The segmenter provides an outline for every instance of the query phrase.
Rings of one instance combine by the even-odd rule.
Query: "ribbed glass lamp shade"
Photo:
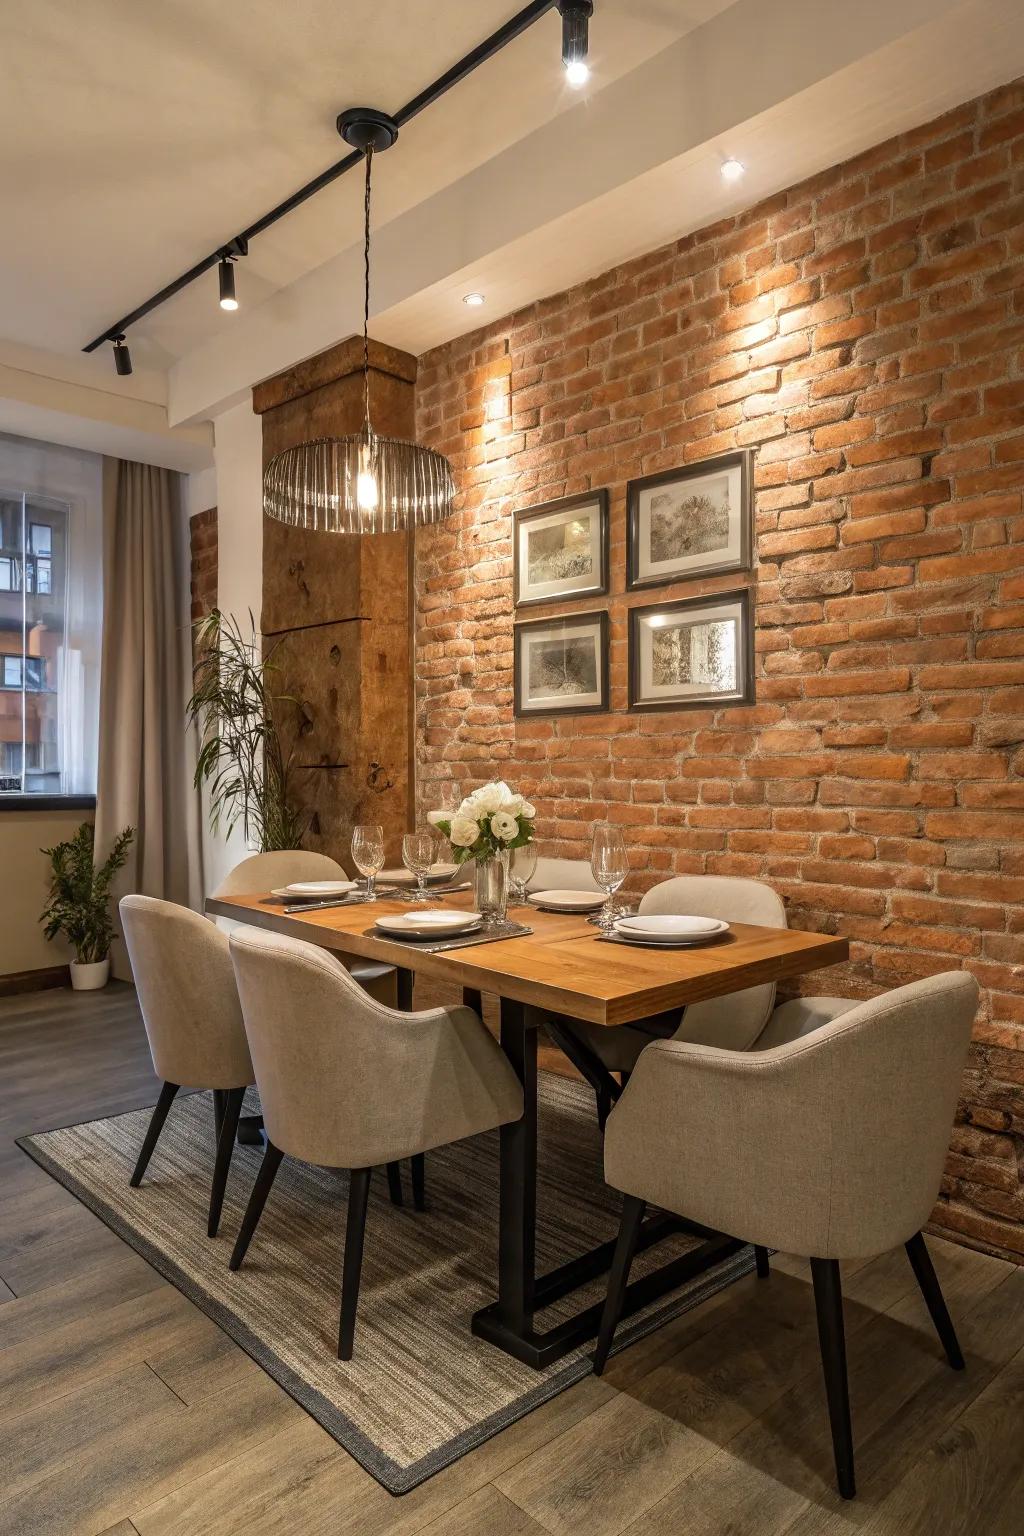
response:
[[[362,435],[317,439],[283,451],[272,459],[264,474],[264,510],[267,515],[288,525],[317,531],[354,534],[374,534],[401,531],[441,521],[451,514],[455,487],[450,464],[442,455],[415,443],[373,435],[369,440]]]

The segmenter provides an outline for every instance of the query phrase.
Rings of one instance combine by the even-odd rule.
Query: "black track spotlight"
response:
[[[224,255],[220,260],[218,269],[219,279],[219,303],[222,310],[233,311],[239,309],[235,291],[235,280],[234,269],[231,259]]]
[[[562,18],[562,59],[568,83],[577,88],[582,87],[589,78],[588,54],[589,32],[589,20],[593,13],[593,0],[558,0],[558,9]]]
[[[130,376],[133,370],[130,352],[123,332],[111,337],[116,371],[119,376]]]

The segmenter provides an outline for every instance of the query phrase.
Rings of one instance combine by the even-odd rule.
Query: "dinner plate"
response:
[[[347,879],[291,883],[285,887],[272,890],[272,895],[288,900],[325,898],[346,894],[357,889],[357,882]]]
[[[724,935],[729,929],[728,921],[711,920],[699,929],[687,931],[678,927],[670,928],[637,927],[638,923],[654,924],[655,919],[625,918],[617,920],[614,926],[615,936],[625,942],[641,944],[647,947],[676,948],[688,948],[715,941]],[[669,920],[678,923],[679,919]]]
[[[429,910],[412,912],[396,916],[381,916],[376,919],[376,927],[383,933],[404,937],[434,937],[459,934],[474,931],[481,924],[481,914],[477,912],[453,912],[441,909]]]
[[[567,913],[572,912],[593,912],[604,905],[605,897],[600,893],[572,890],[555,890],[528,893],[527,899],[530,904],[542,910]]]
[[[403,866],[380,871],[377,879],[382,884],[412,886],[416,884],[416,876]],[[458,873],[459,867],[455,863],[439,862],[432,865],[426,876],[427,883],[446,882]]]
[[[724,931],[729,926],[726,921],[700,916],[676,914],[639,914],[618,919],[616,926],[627,933],[668,941],[681,938],[688,939],[714,936]]]

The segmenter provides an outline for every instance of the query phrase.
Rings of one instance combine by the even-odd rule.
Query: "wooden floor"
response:
[[[1018,1536],[1024,1523],[1024,1269],[934,1240],[931,1246],[969,1364],[963,1375],[946,1368],[902,1252],[846,1269],[847,1321],[860,1496],[846,1506],[835,1496],[808,1272],[801,1262],[778,1259],[768,1282],[747,1281],[616,1358],[602,1381],[590,1377],[400,1500],[388,1495],[206,1318],[12,1145],[14,1136],[152,1103],[156,1092],[132,991],[113,987],[94,997],[52,992],[0,1001],[0,1531],[5,1536],[289,1536],[528,1536],[585,1531],[588,1536],[784,1536],[883,1536]]]

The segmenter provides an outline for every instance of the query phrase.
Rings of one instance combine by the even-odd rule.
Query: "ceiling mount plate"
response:
[[[338,115],[336,122],[338,134],[354,149],[364,154],[370,147],[376,153],[391,147],[398,136],[398,125],[392,117],[385,113],[372,108],[357,107],[347,109]]]

